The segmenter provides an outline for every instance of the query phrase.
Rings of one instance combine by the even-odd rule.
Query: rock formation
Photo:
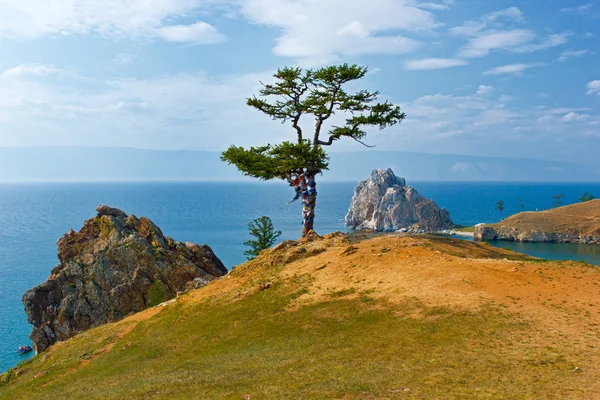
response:
[[[404,178],[397,177],[391,169],[383,170],[372,170],[371,176],[368,180],[359,182],[354,192],[350,207],[345,219],[347,225],[358,230],[371,229],[377,231],[392,231],[404,229],[410,232],[432,232],[450,229],[453,225],[449,212],[445,208],[440,209],[434,202],[420,195],[414,188],[407,186]]]
[[[524,231],[518,228],[500,226],[498,227],[483,225],[475,228],[473,238],[477,241],[502,240],[524,242],[540,242],[565,243],[600,244],[600,235],[586,235],[559,233],[556,232]]]
[[[476,226],[474,232],[474,240],[504,240],[526,242],[550,242],[596,244],[600,244],[600,199],[598,199],[537,212],[522,212],[509,217],[497,224]]]
[[[97,208],[98,216],[86,221],[79,233],[71,230],[58,241],[59,258],[60,264],[53,269],[47,281],[25,293],[23,301],[29,322],[34,326],[31,338],[37,351],[43,351],[55,342],[65,340],[81,332],[104,323],[116,321],[131,313],[141,311],[147,307],[152,292],[162,300],[168,300],[175,297],[177,292],[192,287],[197,287],[227,273],[227,269],[208,246],[178,242],[164,235],[152,221],[144,217],[129,216],[119,209],[102,205]]]

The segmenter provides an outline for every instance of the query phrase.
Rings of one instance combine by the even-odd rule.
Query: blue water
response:
[[[0,306],[0,373],[28,357],[17,355],[15,351],[19,345],[29,343],[28,336],[31,329],[27,322],[20,298],[26,290],[44,281],[57,263],[56,240],[71,228],[80,229],[84,220],[94,216],[96,206],[102,203],[121,208],[126,212],[149,217],[168,235],[177,240],[209,244],[228,268],[244,261],[242,242],[248,239],[247,224],[251,219],[264,215],[270,215],[277,229],[283,230],[283,239],[298,238],[301,227],[299,204],[285,205],[293,194],[287,185],[272,183],[98,183],[94,184],[0,184]],[[501,216],[495,209],[496,200],[505,200],[504,216],[520,211],[517,198],[522,197],[526,210],[549,209],[553,200],[551,196],[560,193],[565,194],[564,204],[573,203],[585,190],[600,196],[600,184],[530,184],[409,182],[421,193],[450,210],[454,222],[463,225],[473,225],[480,222],[497,222]],[[355,182],[320,184],[315,227],[320,234],[345,229],[343,219],[349,205]],[[600,249],[596,247],[567,246],[550,247],[542,257],[558,259],[577,259],[596,260],[600,265]],[[500,247],[513,245],[503,242]]]

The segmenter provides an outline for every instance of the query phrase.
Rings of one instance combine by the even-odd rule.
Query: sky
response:
[[[384,131],[372,130],[365,141],[378,149],[566,161],[594,165],[600,152],[600,2],[587,0],[488,0],[0,0],[0,146],[78,146],[123,147],[163,150],[223,150],[231,144],[249,146],[294,139],[295,132],[291,126],[283,126],[245,105],[245,99],[258,92],[262,82],[269,82],[274,71],[285,66],[316,68],[330,64],[353,63],[370,67],[368,75],[349,89],[380,90],[382,99],[400,105],[408,117],[400,124]],[[350,139],[334,143],[333,151],[369,151]],[[303,126],[308,130],[314,121],[304,119]]]

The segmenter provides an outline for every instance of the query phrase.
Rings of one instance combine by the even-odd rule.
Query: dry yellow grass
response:
[[[0,399],[100,398],[199,399],[294,399],[519,398],[600,399],[600,269],[582,263],[542,261],[482,244],[433,237],[361,236],[328,235],[325,239],[285,242],[202,289],[183,295],[174,303],[137,314],[117,323],[103,326],[52,347],[49,351],[17,369],[8,382],[0,385]]]
[[[493,227],[502,227],[517,228],[523,232],[532,231],[555,233],[560,233],[572,235],[589,235],[596,236],[600,235],[600,199],[597,199],[589,201],[543,211],[533,212],[525,212],[519,213],[507,218],[499,223],[490,225]]]

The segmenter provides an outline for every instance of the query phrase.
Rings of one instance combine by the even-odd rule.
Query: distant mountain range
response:
[[[201,151],[169,151],[126,148],[62,147],[32,147],[0,148],[0,182],[75,181],[220,181],[247,180],[235,168],[220,161],[220,153]],[[412,181],[510,181],[586,182],[600,181],[600,168],[596,165],[583,165],[554,161],[484,157],[460,155],[385,151],[364,151],[360,152],[330,153],[330,170],[325,173],[322,180],[333,181],[354,181],[366,179],[374,168],[392,168],[396,174]]]

